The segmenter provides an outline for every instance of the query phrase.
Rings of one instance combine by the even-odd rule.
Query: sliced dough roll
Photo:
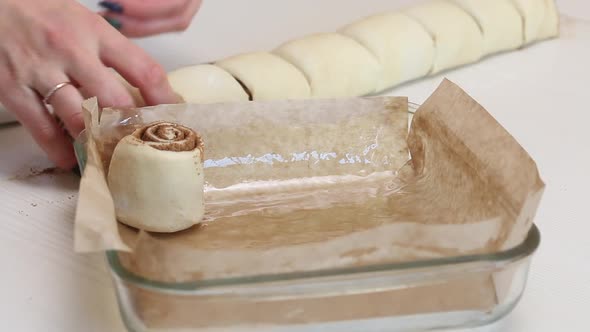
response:
[[[182,97],[186,103],[210,103],[247,101],[249,96],[236,79],[224,70],[214,65],[197,65],[185,67],[173,71],[168,74],[168,78],[174,91]]]
[[[323,33],[308,36],[288,42],[276,49],[274,53],[291,63],[303,72],[310,84],[312,97],[323,98],[355,96],[359,96],[376,92],[377,86],[382,80],[383,71],[382,67],[374,55],[356,41],[348,37],[335,33]]]
[[[224,69],[244,84],[249,91],[253,100],[296,99],[303,99],[311,97],[311,89],[303,73],[293,65],[285,60],[276,55],[265,52],[255,52],[234,56],[217,62],[216,65]]]
[[[546,39],[555,37],[559,35],[559,31],[560,21],[558,9],[555,0],[544,0],[546,4],[546,11],[542,26],[541,26],[538,37],[538,40]]]
[[[417,21],[403,14],[397,13],[387,13],[368,17],[345,27],[340,32],[359,42],[375,55],[383,66],[384,74],[377,87],[377,91],[382,91],[398,84],[427,75],[434,64],[435,47],[433,38]]]
[[[173,123],[157,122],[138,129],[132,134],[125,137],[119,142],[114,150],[107,177],[109,189],[113,198],[117,219],[121,222],[142,230],[158,232],[177,232],[200,222],[204,214],[204,202],[203,143],[200,137],[190,129]]]
[[[546,7],[545,0],[511,0],[514,5],[520,13],[524,26],[524,43],[527,44],[536,41],[540,31],[545,15],[545,11]]]
[[[495,0],[491,1],[473,0],[450,0],[454,3],[470,14],[478,23],[483,33],[484,45],[484,56],[502,51],[513,50],[523,46],[523,27],[521,15],[510,0]]]
[[[525,45],[536,41],[557,36],[559,33],[559,21],[557,9],[554,0],[511,0],[514,5],[521,14],[524,25],[524,39]]]
[[[403,12],[420,22],[435,39],[436,51],[436,58],[432,69],[432,73],[437,73],[441,71],[459,66],[476,62],[483,56],[484,43],[482,33],[479,27],[473,17],[456,5],[446,1],[440,0],[434,0],[422,4],[405,9]]]

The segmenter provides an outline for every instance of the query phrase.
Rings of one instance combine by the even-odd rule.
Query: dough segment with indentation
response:
[[[249,99],[260,100],[348,97],[363,96],[381,92],[404,82],[476,62],[488,55],[516,49],[523,46],[559,35],[559,17],[554,0],[431,0],[398,10],[371,16],[350,24],[333,33],[321,33],[300,37],[284,43],[271,52],[256,52],[234,56],[220,61],[213,65],[193,66],[176,70],[170,74],[171,86],[188,102],[196,103],[245,101]]]
[[[290,63],[278,56],[267,52],[254,52],[233,56],[216,62],[216,65],[227,71],[243,84],[248,91],[253,100],[297,99],[309,98],[311,95],[311,89],[309,84],[303,73]]]

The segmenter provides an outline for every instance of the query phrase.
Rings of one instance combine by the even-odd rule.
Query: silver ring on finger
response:
[[[43,104],[48,105],[50,104],[50,100],[52,96],[56,94],[60,89],[68,85],[74,85],[70,82],[63,82],[56,85],[52,88],[50,90],[43,98]]]

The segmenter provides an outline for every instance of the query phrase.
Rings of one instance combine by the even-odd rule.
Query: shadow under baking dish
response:
[[[192,282],[172,283],[153,281],[132,273],[122,265],[117,252],[111,250],[105,254],[114,282],[121,314],[127,328],[135,332],[241,331],[280,331],[284,332],[307,331],[419,331],[452,328],[464,328],[489,324],[505,316],[516,306],[525,288],[532,256],[540,244],[540,232],[534,224],[524,242],[512,249],[491,254],[449,257],[408,262],[268,275],[202,280]],[[84,168],[85,155],[83,138],[76,141],[75,146],[81,169]],[[418,105],[410,105],[412,114]]]

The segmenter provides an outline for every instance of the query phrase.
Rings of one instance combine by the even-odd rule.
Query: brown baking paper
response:
[[[94,137],[99,132],[98,117],[99,112],[96,98],[84,101],[83,108],[85,109],[84,116],[88,139],[85,143],[86,147],[86,162],[83,175],[81,179],[75,219],[75,227],[74,244],[76,252],[94,252],[109,249],[115,250],[128,251],[129,247],[124,243],[119,234],[112,197],[105,180],[105,174],[101,157],[98,151]]]
[[[94,234],[76,241],[77,247],[95,250],[120,249],[127,244],[133,251],[119,254],[123,266],[134,273],[152,280],[174,282],[307,271],[473,254],[494,253],[520,244],[526,237],[544,189],[534,162],[522,147],[480,105],[454,84],[446,79],[414,115],[410,132],[407,136],[407,99],[390,97],[204,105],[171,105],[123,111],[104,110],[98,123],[96,109],[86,104],[94,124],[90,127],[88,150],[96,149],[102,160],[89,159],[97,171],[84,173],[83,186],[90,184],[96,188],[80,196],[76,224],[77,228],[93,222],[103,225]],[[93,194],[109,195],[101,169],[107,169],[111,153],[118,140],[138,126],[156,120],[175,121],[199,131],[205,140],[206,216],[203,225],[175,234],[138,233],[125,225],[118,227],[108,199],[102,199],[103,208],[85,211],[84,206],[97,199]],[[436,310],[486,310],[501,302],[511,277],[499,279],[488,274],[467,277],[465,281],[448,281],[428,290],[431,298],[398,308],[401,314],[412,308],[414,313]],[[197,316],[162,307],[165,300],[138,290],[139,306],[147,310],[144,319],[158,326],[175,311],[180,324]],[[461,288],[461,283],[483,295],[474,299],[466,294],[455,297],[455,301],[443,303],[450,290]],[[379,296],[370,301],[390,301],[398,296],[420,297],[425,289]],[[159,316],[158,306],[166,316]]]
[[[351,201],[364,198],[364,192],[356,192],[353,197],[343,197],[329,188],[357,187],[361,184],[368,184],[363,190],[367,193],[382,185],[383,179],[395,179],[395,171],[410,159],[405,140],[407,133],[408,109],[406,98],[361,98],[345,100],[257,102],[205,105],[169,105],[133,110],[104,109],[100,114],[95,100],[89,100],[83,105],[87,115],[88,156],[101,155],[99,163],[97,158],[88,158],[89,172],[83,172],[84,184],[89,183],[93,190],[85,190],[79,199],[76,223],[82,229],[93,227],[95,237],[89,241],[81,240],[77,242],[77,250],[84,251],[118,249],[124,244],[102,241],[102,247],[96,245],[107,233],[112,238],[118,238],[112,200],[97,200],[97,191],[101,198],[109,193],[104,174],[108,169],[112,152],[118,141],[142,124],[162,120],[177,122],[194,129],[202,136],[205,144],[206,212],[205,221],[221,220],[228,216],[250,215],[253,210],[284,215],[289,210],[310,209],[342,202],[342,197]],[[129,228],[118,227],[122,237],[129,240]],[[97,211],[84,209],[86,205],[100,203]],[[201,228],[197,227],[181,234],[188,235]]]

